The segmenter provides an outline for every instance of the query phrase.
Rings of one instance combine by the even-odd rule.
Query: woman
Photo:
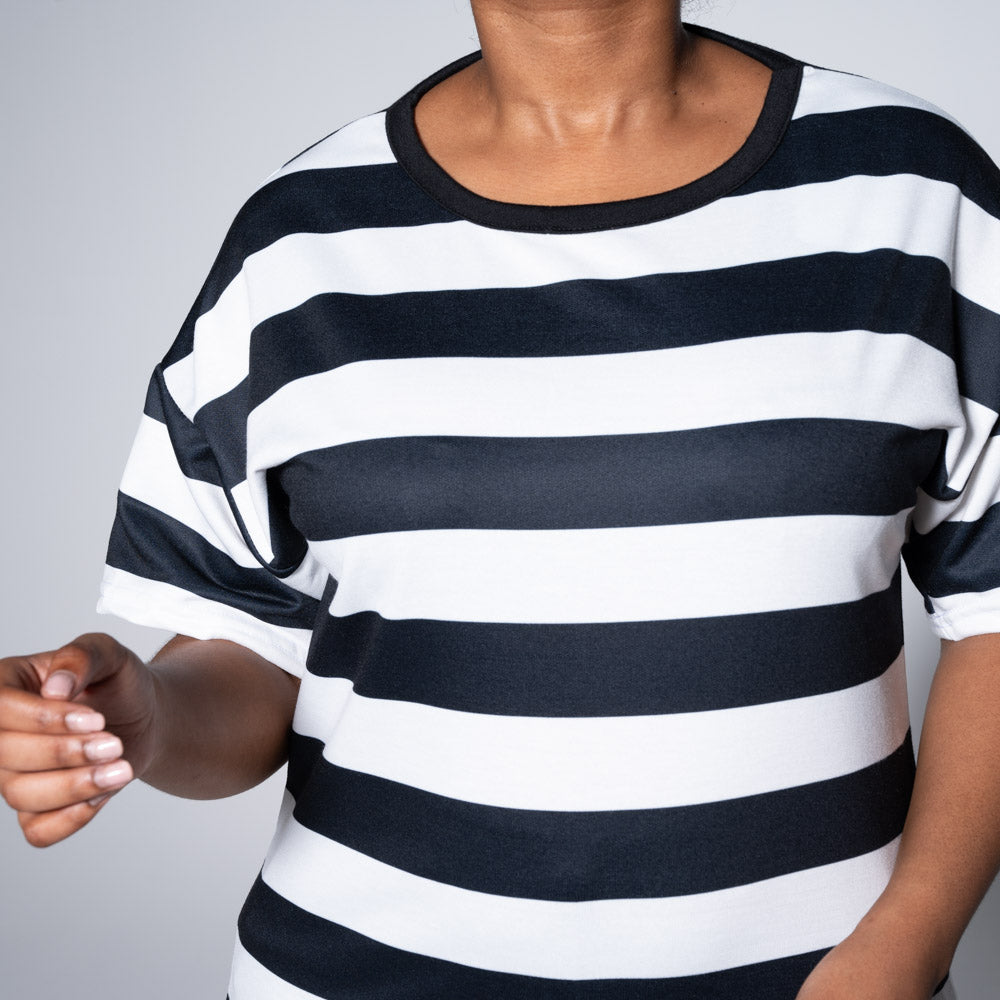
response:
[[[681,21],[676,1],[472,0],[482,48],[429,76],[386,110],[348,124],[275,170],[242,207],[181,333],[155,373],[121,490],[99,607],[179,634],[148,664],[104,634],[1,665],[2,791],[34,845],[71,836],[134,777],[179,795],[214,798],[252,787],[288,760],[288,791],[269,854],[241,914],[230,997],[678,997],[918,1000],[954,995],[947,971],[962,931],[1000,866],[998,591],[995,436],[1000,376],[992,348],[1000,307],[987,264],[1000,239],[1000,174],[973,140],[941,110],[895,89]],[[915,769],[906,706],[899,593],[901,552],[944,645]]]

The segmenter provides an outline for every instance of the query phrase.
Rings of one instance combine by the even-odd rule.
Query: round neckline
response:
[[[686,30],[726,44],[766,64],[773,72],[757,122],[740,148],[720,165],[701,177],[666,191],[620,200],[576,204],[548,205],[507,202],[480,195],[458,182],[430,156],[415,127],[415,106],[422,96],[439,82],[483,57],[481,48],[455,60],[416,84],[386,109],[385,128],[391,151],[402,168],[418,186],[445,208],[468,221],[491,228],[534,233],[573,233],[615,229],[661,220],[696,209],[730,193],[756,172],[775,151],[794,113],[805,63],[777,50],[701,25],[681,22]]]

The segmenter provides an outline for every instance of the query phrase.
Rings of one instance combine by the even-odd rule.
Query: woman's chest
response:
[[[943,445],[943,429],[958,420],[953,364],[934,342],[947,328],[926,288],[936,275],[919,262],[903,274],[892,255],[874,254],[867,262],[838,260],[819,271],[800,260],[774,266],[566,281],[543,286],[464,288],[376,296],[322,295],[275,331],[257,331],[256,351],[285,350],[280,364],[254,366],[283,381],[278,392],[258,381],[259,402],[247,423],[250,466],[286,494],[295,527],[311,541],[382,532],[461,528],[557,529],[657,525],[807,514],[891,515],[912,504],[916,486],[931,472]]]

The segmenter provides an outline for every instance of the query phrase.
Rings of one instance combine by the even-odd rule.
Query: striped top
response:
[[[326,136],[267,177],[241,207],[181,331],[154,374],[118,500],[98,609],[193,637],[233,639],[300,677],[284,802],[273,841],[241,913],[230,987],[231,1000],[502,998],[506,1000],[791,1000],[819,958],[848,934],[887,884],[908,805],[915,765],[907,705],[901,605],[903,565],[923,595],[932,630],[951,640],[1000,629],[1000,170],[960,123],[932,104],[876,80],[815,65],[708,28],[684,25],[762,60],[774,72],[761,115],[743,148],[713,173],[667,193],[615,202],[552,207],[494,202],[462,187],[433,162],[417,137],[412,110],[420,94],[482,53],[452,62],[393,103]]]

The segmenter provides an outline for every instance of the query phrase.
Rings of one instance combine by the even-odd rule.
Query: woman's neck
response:
[[[681,108],[696,41],[681,25],[679,0],[471,0],[483,58],[472,69],[470,82],[480,116],[492,118],[496,128],[560,142],[588,137],[595,139],[640,126],[650,116],[660,122],[671,117],[671,107]]]

